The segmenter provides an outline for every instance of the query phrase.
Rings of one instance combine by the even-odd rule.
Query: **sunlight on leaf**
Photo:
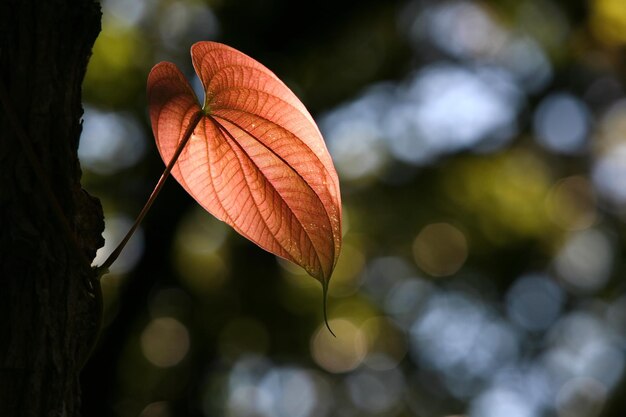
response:
[[[149,74],[148,83],[151,122],[159,151],[166,165],[172,159],[192,118],[201,111],[203,115],[173,168],[172,175],[206,210],[267,251],[298,264],[322,283],[325,293],[341,247],[341,205],[338,177],[322,137],[313,119],[304,106],[285,84],[263,65],[233,48],[215,42],[198,42],[191,47],[193,65],[203,85],[205,95],[202,109],[189,83],[174,64],[167,62],[158,63]]]

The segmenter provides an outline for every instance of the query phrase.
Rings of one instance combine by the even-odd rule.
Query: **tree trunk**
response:
[[[89,265],[102,241],[103,219],[99,202],[81,189],[77,149],[81,126],[81,86],[92,47],[100,28],[100,9],[95,0],[0,0],[0,416],[78,416],[80,408],[78,374],[91,349],[99,325],[98,284]]]

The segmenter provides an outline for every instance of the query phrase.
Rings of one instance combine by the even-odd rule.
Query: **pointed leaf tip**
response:
[[[323,294],[322,292],[323,300],[323,316],[325,324],[328,330],[336,339],[336,335],[331,328],[329,323],[327,311],[328,311],[328,285],[329,287],[328,281],[324,281],[326,282],[322,282]]]
[[[205,209],[234,228],[239,233],[266,250],[301,266],[324,285],[324,308],[326,324],[326,289],[341,249],[341,201],[338,177],[320,132],[312,117],[297,97],[274,73],[250,57],[228,46],[213,42],[198,42],[191,47],[193,66],[202,83],[205,95],[202,107],[187,80],[174,64],[165,62],[155,65],[148,78],[148,95],[152,128],[161,157],[167,165],[173,156],[193,115],[202,109],[204,113],[172,170],[172,175]]]

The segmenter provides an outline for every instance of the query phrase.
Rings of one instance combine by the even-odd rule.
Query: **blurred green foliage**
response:
[[[396,0],[392,1],[182,0],[103,0],[103,29],[95,46],[84,85],[86,113],[80,152],[84,187],[102,200],[107,221],[106,246],[96,262],[102,262],[139,210],[164,168],[152,140],[146,111],[145,82],[150,68],[160,60],[172,60],[192,78],[189,46],[199,40],[215,40],[229,44],[263,62],[292,88],[319,122],[340,174],[344,207],[344,249],[330,286],[329,313],[336,340],[322,327],[321,288],[300,269],[261,251],[200,209],[173,179],[166,185],[139,233],[102,283],[105,294],[105,327],[97,350],[83,374],[84,415],[157,417],[202,416],[322,417],[326,416],[621,417],[626,413],[626,306],[624,220],[626,209],[626,117],[625,84],[626,8],[621,0],[570,1],[542,0]]]

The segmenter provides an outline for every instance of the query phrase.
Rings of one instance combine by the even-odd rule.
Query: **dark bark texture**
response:
[[[0,5],[0,91],[0,122],[0,416],[78,416],[80,407],[79,371],[90,352],[99,324],[99,305],[92,282],[99,289],[89,265],[102,241],[103,218],[99,202],[81,189],[77,149],[81,126],[81,86],[92,47],[100,29],[100,7],[94,0],[1,0]]]

